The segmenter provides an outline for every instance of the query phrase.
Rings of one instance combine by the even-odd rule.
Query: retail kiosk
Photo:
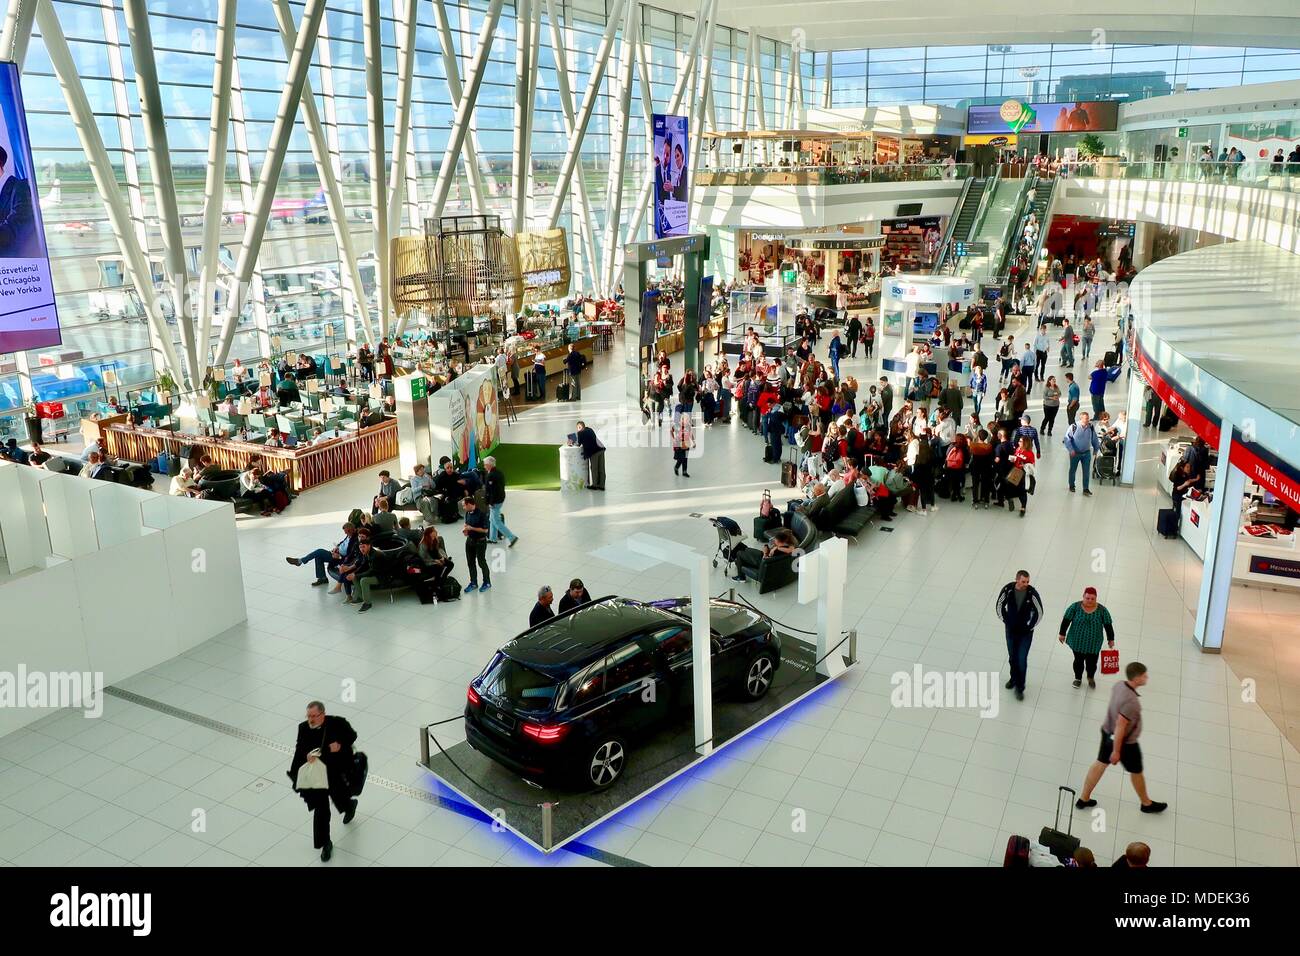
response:
[[[973,280],[951,276],[921,275],[898,275],[885,278],[882,284],[877,339],[880,361],[880,374],[891,376],[895,384],[901,384],[906,374],[906,357],[916,343],[928,343],[933,333],[941,325],[944,307],[954,305],[963,310],[975,301],[976,285]],[[936,365],[947,368],[946,350],[935,350]]]

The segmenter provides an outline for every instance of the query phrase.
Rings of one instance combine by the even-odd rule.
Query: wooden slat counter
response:
[[[144,464],[154,460],[165,448],[170,454],[179,456],[182,444],[203,450],[219,468],[243,471],[251,461],[259,462],[267,470],[287,473],[294,491],[301,491],[380,463],[398,455],[397,419],[387,419],[381,423],[318,445],[302,445],[292,448],[278,448],[235,440],[191,435],[164,430],[113,425],[104,429],[107,451],[115,457]]]

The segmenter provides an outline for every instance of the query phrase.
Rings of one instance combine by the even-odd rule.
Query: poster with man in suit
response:
[[[689,189],[686,158],[689,148],[686,117],[655,114],[653,118],[653,156],[655,167],[654,214],[655,234],[657,238],[685,235],[687,231]]]
[[[15,64],[0,62],[0,353],[61,345],[54,294],[38,195],[33,174],[33,162],[21,93],[19,73]]]

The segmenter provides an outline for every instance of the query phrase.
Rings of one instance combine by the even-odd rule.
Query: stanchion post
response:
[[[856,629],[850,629],[849,634],[849,645],[848,660],[851,665],[857,662],[857,633]]]
[[[419,749],[421,764],[428,767],[430,759],[429,736],[429,725],[425,725],[420,728],[420,744]]]
[[[542,820],[542,834],[541,839],[543,851],[549,852],[552,848],[553,844],[553,808],[554,804],[550,802],[544,802],[541,804]]]

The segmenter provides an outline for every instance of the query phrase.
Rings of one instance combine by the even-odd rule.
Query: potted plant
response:
[[[1118,175],[1118,156],[1106,154],[1106,144],[1100,137],[1092,133],[1081,136],[1077,147],[1080,158],[1090,160],[1096,175],[1103,177],[1113,177]]]
[[[170,406],[172,393],[177,391],[176,383],[170,372],[165,370],[158,375],[157,384],[159,395],[159,402]]]

